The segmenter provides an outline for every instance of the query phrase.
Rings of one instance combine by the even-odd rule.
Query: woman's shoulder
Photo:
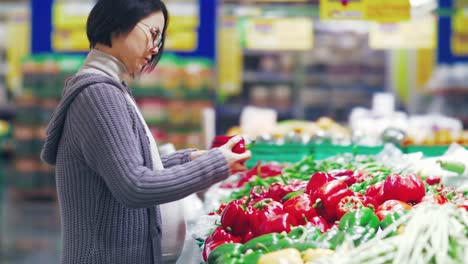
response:
[[[75,75],[69,78],[66,82],[64,96],[73,94],[80,97],[87,97],[90,99],[97,98],[101,101],[104,101],[112,99],[124,99],[125,95],[125,87],[121,84],[109,77],[98,74],[82,74],[80,75]]]

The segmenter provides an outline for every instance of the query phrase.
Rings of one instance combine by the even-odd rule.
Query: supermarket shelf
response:
[[[14,118],[15,111],[14,107],[11,105],[4,105],[0,107],[0,119],[3,120],[12,120],[13,116]]]
[[[273,15],[278,16],[295,17],[300,16],[315,17],[319,17],[318,0],[307,0],[285,1],[273,1],[275,2],[258,1],[252,0],[247,2],[240,0],[224,0],[221,4],[223,7],[222,12],[226,15],[241,17],[256,16],[266,16]]]
[[[52,188],[38,188],[26,190],[18,189],[12,189],[12,195],[17,201],[38,200],[56,200],[57,195],[55,187],[50,187]]]
[[[286,54],[296,54],[304,52],[302,51],[297,51],[287,50],[283,51],[273,50],[257,50],[249,49],[245,49],[241,52],[245,55],[243,56],[255,56],[262,55],[279,54],[277,53]]]
[[[274,73],[270,73],[252,72],[247,71],[243,73],[243,81],[246,82],[270,82],[274,83],[281,82],[292,82],[295,80],[294,79],[293,75],[289,74]]]
[[[445,88],[440,88],[429,91],[427,92],[432,95],[447,96],[457,96],[461,95],[464,96],[468,96],[468,87],[449,87]]]
[[[244,106],[224,105],[220,105],[216,106],[216,113],[220,115],[221,116],[235,117],[239,117],[241,114]],[[292,107],[286,110],[282,109],[273,109],[277,111],[278,115],[280,118],[286,116],[286,117],[291,116],[293,116],[294,112],[294,108]]]

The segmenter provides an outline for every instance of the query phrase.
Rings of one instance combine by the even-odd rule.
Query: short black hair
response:
[[[167,29],[169,20],[167,8],[163,2],[159,0],[98,0],[89,15],[87,22],[87,35],[92,49],[97,43],[100,43],[112,47],[112,35],[127,34],[133,29],[140,20],[155,12],[161,11],[163,13],[165,21],[164,28],[162,34],[162,44],[159,50],[158,54],[154,55],[151,60],[142,70],[145,71],[151,71],[157,64],[163,54],[166,30]]]

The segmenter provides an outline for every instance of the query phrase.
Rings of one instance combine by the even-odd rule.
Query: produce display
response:
[[[219,193],[219,201],[207,217],[213,221],[213,226],[206,235],[194,235],[200,242],[203,259],[208,263],[398,263],[467,263],[468,229],[468,192],[446,184],[445,178],[419,171],[411,164],[416,162],[413,154],[402,154],[400,161],[390,158],[389,151],[376,155],[361,155],[345,154],[322,160],[309,156],[295,163],[259,162],[248,171],[235,175],[208,191],[207,196]],[[466,163],[458,160],[449,160],[442,157],[433,162],[442,170],[466,178]]]

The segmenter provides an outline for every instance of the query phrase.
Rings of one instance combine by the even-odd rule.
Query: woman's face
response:
[[[114,37],[112,41],[113,49],[117,50],[118,58],[121,62],[123,62],[130,74],[136,74],[140,72],[143,66],[147,64],[150,61],[151,57],[159,52],[159,48],[158,44],[160,43],[165,21],[163,13],[159,11],[154,13],[153,13],[138,22],[134,28],[126,35],[122,34]]]

